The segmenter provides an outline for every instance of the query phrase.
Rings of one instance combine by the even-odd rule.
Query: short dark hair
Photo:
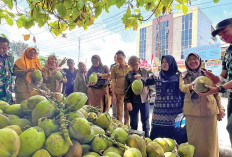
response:
[[[74,60],[70,58],[70,59],[67,60],[67,63],[71,61],[74,62]]]
[[[116,52],[116,56],[117,55],[121,54],[123,57],[126,57],[124,52],[121,50],[120,50]]]
[[[131,65],[140,61],[140,59],[136,56],[131,56],[128,61],[128,64]]]
[[[0,43],[7,43],[9,46],[9,40],[7,38],[1,37],[0,38]]]

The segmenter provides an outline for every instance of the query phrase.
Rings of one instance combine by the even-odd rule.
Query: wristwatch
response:
[[[219,91],[219,92],[224,93],[226,92],[226,89],[221,85],[217,87]]]

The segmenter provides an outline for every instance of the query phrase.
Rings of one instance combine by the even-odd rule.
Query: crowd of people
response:
[[[88,104],[100,108],[102,112],[109,112],[111,105],[113,112],[113,116],[126,125],[130,125],[132,129],[137,130],[138,127],[139,111],[142,124],[142,128],[145,133],[145,137],[149,137],[152,139],[159,137],[165,137],[174,138],[175,128],[175,119],[181,113],[185,114],[188,142],[195,146],[195,150],[194,157],[219,157],[219,151],[217,125],[217,120],[221,120],[225,115],[221,102],[221,96],[216,92],[221,92],[225,89],[231,88],[231,85],[217,87],[210,87],[210,92],[203,94],[194,92],[194,81],[197,77],[206,75],[211,78],[214,82],[218,82],[217,76],[202,68],[202,61],[200,55],[191,52],[185,59],[185,64],[187,71],[182,73],[178,69],[178,67],[174,57],[170,55],[164,55],[161,59],[161,69],[158,76],[149,76],[148,71],[140,66],[140,59],[136,56],[131,56],[127,64],[125,52],[119,50],[114,57],[115,62],[110,68],[102,63],[100,56],[94,54],[91,58],[92,65],[88,71],[84,62],[78,62],[78,69],[76,69],[74,60],[65,58],[59,65],[56,55],[49,56],[44,67],[41,66],[38,58],[36,49],[32,48],[27,48],[21,57],[14,62],[12,55],[7,51],[10,49],[8,39],[0,37],[0,100],[12,103],[12,96],[11,92],[15,91],[15,103],[19,103],[33,95],[33,83],[31,75],[34,70],[41,70],[43,77],[43,82],[50,91],[62,93],[67,96],[74,92],[84,92],[88,97]],[[232,44],[232,35],[232,19],[227,19],[217,25],[217,33],[213,32],[213,36],[218,34],[225,41]],[[134,93],[131,86],[133,81],[137,79],[141,80],[144,85],[142,92],[138,95]],[[149,124],[149,103],[155,86],[156,95],[152,117],[152,124]],[[223,74],[227,72],[230,67],[231,61],[226,58],[223,61]],[[88,79],[92,73],[96,73],[98,77],[98,81],[89,83]],[[63,79],[59,80],[54,75],[58,70],[64,74]],[[12,76],[16,77],[14,90],[12,88]],[[228,112],[231,118],[231,100]],[[231,54],[231,45],[226,53]],[[67,62],[68,68],[61,68]],[[228,127],[229,133],[231,133],[231,127]],[[229,34],[230,38],[224,37]]]

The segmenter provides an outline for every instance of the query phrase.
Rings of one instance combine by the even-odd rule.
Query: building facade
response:
[[[211,22],[203,12],[198,7],[194,7],[190,9],[186,15],[182,14],[184,13],[179,13],[169,14],[152,20],[152,21],[142,25],[137,29],[137,54],[140,58],[144,60],[151,61],[152,55],[157,58],[161,59],[162,55],[173,55],[178,62],[184,59],[183,49],[194,47],[211,44],[215,43],[211,36],[211,32],[212,26]]]

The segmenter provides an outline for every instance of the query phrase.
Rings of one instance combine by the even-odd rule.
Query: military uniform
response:
[[[226,70],[227,71],[227,75],[228,81],[231,81],[232,79],[232,45],[230,45],[226,51],[226,53],[224,57],[223,56],[222,66],[222,70]],[[232,93],[230,92],[228,104],[227,114],[228,118],[231,114],[232,112]]]
[[[4,55],[0,55],[0,100],[8,102],[8,103],[12,101],[12,95],[11,91],[12,87],[12,80],[13,68],[14,60],[11,54],[8,53]]]
[[[117,119],[120,121],[122,121],[123,109],[124,111],[124,123],[125,125],[129,125],[129,113],[127,109],[127,107],[124,103],[124,98],[125,92],[124,94],[125,84],[125,78],[126,74],[132,69],[128,66],[130,65],[126,65],[126,66],[122,68],[119,64],[117,64],[113,66],[111,72],[111,79],[115,81],[115,87],[114,91],[116,95],[117,103],[116,101],[117,111]]]

